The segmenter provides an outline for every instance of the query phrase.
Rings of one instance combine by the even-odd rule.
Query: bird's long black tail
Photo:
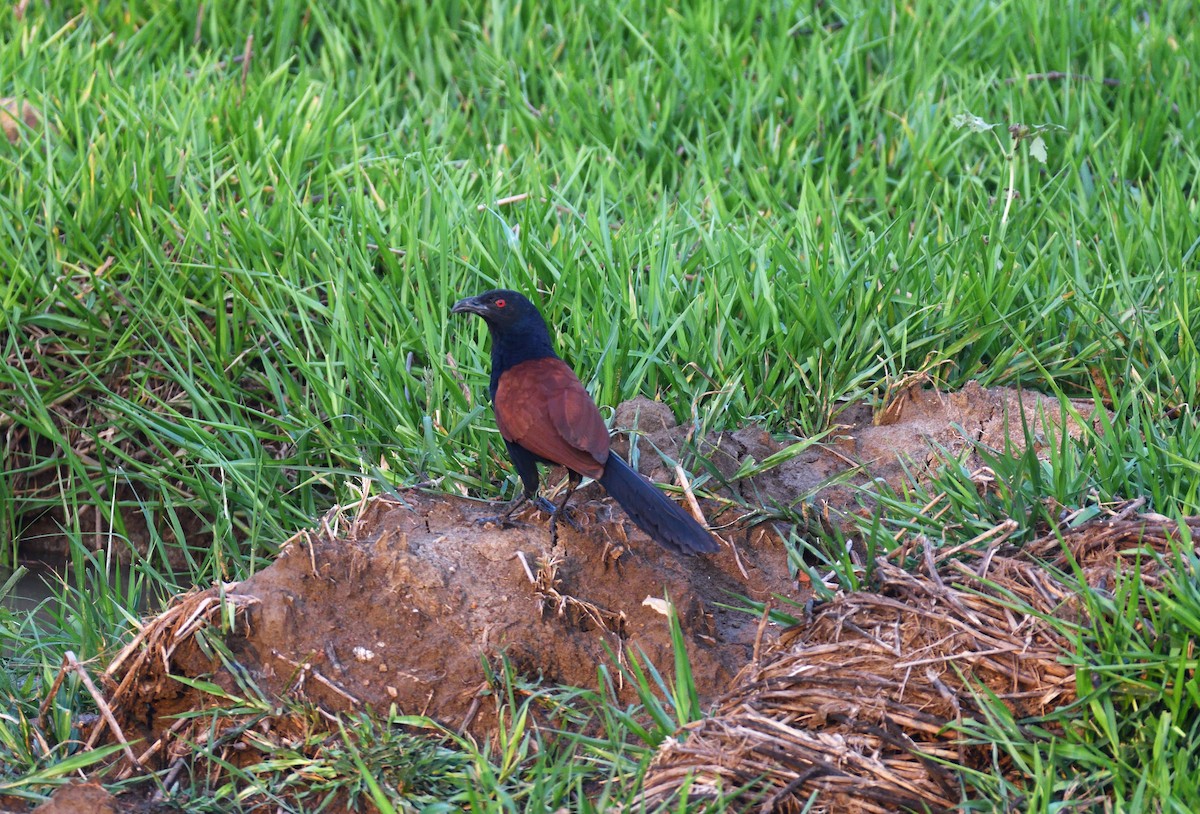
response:
[[[598,480],[607,491],[622,507],[635,524],[662,546],[678,554],[712,553],[718,550],[718,545],[713,536],[669,498],[615,454],[610,453],[606,462],[604,475]]]

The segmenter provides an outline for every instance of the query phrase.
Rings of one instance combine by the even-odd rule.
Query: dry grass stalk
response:
[[[837,812],[955,811],[964,792],[953,763],[982,769],[992,766],[992,750],[962,741],[955,726],[980,715],[978,689],[984,686],[1008,706],[1016,719],[1047,714],[1075,699],[1075,671],[1061,659],[1069,644],[1047,617],[1077,617],[1082,606],[1069,578],[1071,560],[1078,562],[1092,586],[1111,584],[1115,572],[1139,570],[1148,585],[1160,584],[1172,544],[1181,536],[1174,523],[1160,516],[1134,516],[1128,507],[1077,528],[1049,534],[1021,550],[997,550],[1010,529],[980,536],[992,544],[985,551],[963,552],[973,560],[944,562],[933,577],[909,573],[884,559],[877,560],[878,593],[849,593],[817,609],[811,622],[785,631],[774,654],[748,665],[712,717],[688,727],[685,740],[664,743],[646,778],[642,800],[649,808],[669,800],[687,785],[690,799],[724,796],[738,810]],[[1187,520],[1194,539],[1200,539],[1200,517]],[[912,540],[909,553],[921,557],[921,541]],[[816,792],[814,807],[804,808]]]
[[[204,628],[218,623],[224,609],[229,607],[235,626],[247,608],[258,602],[256,598],[235,593],[237,583],[225,583],[218,589],[186,594],[161,614],[145,624],[131,642],[113,659],[103,676],[113,720],[106,719],[113,732],[147,733],[153,730],[147,716],[167,716],[186,709],[206,708],[217,704],[220,699],[204,698],[200,691],[183,689],[172,676],[178,672],[177,661],[197,658],[195,636]],[[188,741],[198,742],[207,735],[211,722],[203,717],[190,718],[186,727],[175,721],[166,730],[171,737],[159,737],[138,758],[128,754],[128,761],[140,770],[151,763],[160,751],[175,760]],[[174,696],[175,704],[156,709],[146,703],[147,698]],[[122,774],[129,775],[131,766],[125,766]]]
[[[542,612],[549,608],[560,616],[567,616],[574,625],[586,628],[588,622],[595,629],[614,636],[619,642],[624,635],[626,622],[625,614],[620,611],[612,611],[575,596],[561,592],[561,581],[558,576],[558,570],[561,563],[560,557],[554,554],[546,562],[540,563],[533,581]]]

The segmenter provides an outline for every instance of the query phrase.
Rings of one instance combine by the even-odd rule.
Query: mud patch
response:
[[[33,807],[25,800],[13,799],[10,807],[4,798],[0,796],[0,811],[24,812],[31,811],[35,814],[140,814],[177,814],[181,809],[177,806],[154,802],[138,792],[125,792],[116,797],[97,782],[77,781],[57,787],[47,801]]]
[[[839,415],[835,430],[824,442],[812,445],[798,455],[753,477],[734,479],[740,468],[750,460],[762,462],[786,447],[760,426],[712,434],[699,445],[699,453],[712,463],[729,484],[725,492],[753,506],[813,507],[824,517],[839,524],[868,500],[875,481],[882,481],[895,490],[902,488],[907,478],[931,476],[948,456],[959,456],[968,451],[965,464],[971,471],[985,465],[973,446],[978,444],[999,454],[1024,452],[1028,434],[1039,457],[1061,440],[1063,432],[1078,440],[1086,426],[1099,427],[1095,404],[1089,400],[1069,400],[1065,406],[1057,399],[1040,393],[1000,387],[986,389],[972,381],[958,392],[944,392],[916,385],[901,391],[877,412],[865,403],[852,405]],[[666,406],[640,397],[617,407],[615,424],[620,429],[637,429],[642,458],[654,459],[643,464],[642,471],[657,481],[675,482],[675,473],[664,465],[654,450],[661,450],[678,459],[686,438]],[[625,455],[628,442],[614,445]]]
[[[1094,417],[1091,403],[1063,405],[1043,395],[971,386],[957,394],[910,388],[876,414],[861,405],[847,411],[835,437],[751,478],[733,478],[749,459],[763,461],[784,447],[763,430],[750,428],[709,438],[699,446],[739,499],[705,505],[726,545],[712,557],[679,558],[654,545],[593,484],[581,490],[573,504],[578,530],[560,523],[560,545],[551,546],[544,515],[529,509],[517,528],[503,530],[478,522],[498,509],[492,504],[414,491],[335,512],[285,544],[275,563],[247,580],[189,594],[146,625],[105,673],[119,740],[145,739],[138,768],[183,766],[206,737],[234,764],[255,759],[255,746],[234,716],[216,733],[208,716],[181,715],[220,706],[252,685],[275,697],[293,697],[314,704],[321,714],[369,708],[430,716],[448,727],[489,736],[495,729],[494,668],[502,657],[523,674],[552,684],[595,688],[599,666],[607,665],[620,704],[635,703],[634,686],[620,684],[618,663],[640,653],[664,676],[672,673],[673,652],[666,602],[681,622],[701,703],[718,709],[681,743],[669,742],[646,783],[646,803],[665,802],[689,776],[706,778],[694,791],[723,792],[740,785],[787,805],[814,791],[849,801],[864,787],[873,811],[903,803],[937,810],[956,801],[958,776],[934,764],[965,759],[960,745],[947,737],[946,724],[975,711],[956,670],[965,669],[1007,700],[1010,690],[1052,706],[1070,699],[1072,675],[1058,662],[1063,649],[1044,623],[1024,618],[1007,639],[1003,625],[1017,618],[1006,604],[989,602],[982,580],[934,568],[935,553],[924,551],[928,579],[880,561],[883,593],[854,595],[817,609],[809,632],[792,631],[778,647],[759,616],[728,608],[781,595],[801,603],[807,594],[790,573],[780,527],[745,525],[743,504],[821,502],[843,513],[860,506],[866,483],[881,478],[898,487],[909,476],[925,477],[949,454],[971,454],[977,442],[1001,452],[1022,450],[1028,437],[1040,454],[1064,432],[1076,437]],[[641,469],[662,481],[676,480],[651,447],[676,458],[684,440],[668,409],[639,400],[618,410],[618,428],[638,427]],[[980,568],[992,583],[1007,569],[1039,590],[1038,566],[997,557],[993,546]],[[282,739],[303,722],[284,717],[262,724]],[[879,797],[880,778],[901,777],[905,786]]]
[[[58,788],[53,794],[50,800],[38,806],[33,810],[38,814],[116,814],[118,807],[116,799],[98,783],[83,782],[69,784]]]
[[[494,711],[484,666],[504,655],[521,673],[556,684],[595,688],[600,664],[618,672],[604,646],[616,654],[643,653],[664,675],[670,675],[673,656],[665,602],[671,601],[687,639],[699,694],[706,703],[721,693],[753,654],[760,621],[754,615],[723,607],[739,604],[738,595],[762,601],[774,593],[797,594],[780,537],[767,526],[725,529],[723,536],[731,544],[712,557],[678,558],[651,542],[605,500],[584,500],[574,510],[581,532],[560,523],[559,547],[551,549],[543,514],[528,512],[521,527],[503,530],[476,522],[496,509],[489,504],[412,491],[399,499],[379,498],[367,502],[355,517],[335,513],[317,531],[300,534],[286,545],[275,563],[247,580],[187,597],[188,608],[153,620],[109,672],[125,737],[145,737],[150,744],[177,721],[174,714],[210,705],[172,677],[217,673],[221,684],[232,689],[233,680],[195,639],[200,626],[219,620],[222,594],[237,621],[225,641],[240,668],[268,693],[301,696],[330,711],[397,705],[404,713],[428,715],[453,728],[488,731]],[[633,687],[617,685],[622,703],[635,701]]]

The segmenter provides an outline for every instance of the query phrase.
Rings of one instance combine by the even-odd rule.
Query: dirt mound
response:
[[[654,544],[605,501],[583,500],[574,511],[582,532],[560,523],[560,547],[551,550],[543,514],[528,512],[526,526],[502,530],[475,522],[495,510],[494,505],[411,491],[400,500],[383,497],[366,502],[356,517],[334,514],[315,532],[302,533],[286,545],[274,564],[245,581],[194,594],[150,624],[109,670],[122,729],[153,743],[181,712],[206,706],[198,691],[182,685],[171,676],[199,676],[213,671],[228,690],[235,680],[196,640],[196,632],[221,613],[220,596],[236,610],[234,630],[224,639],[240,668],[268,693],[301,695],[332,711],[396,703],[405,713],[429,715],[454,728],[489,729],[494,704],[480,702],[488,687],[483,664],[503,654],[523,673],[565,685],[595,686],[597,665],[611,662],[604,645],[619,654],[642,651],[663,674],[671,674],[672,653],[665,599],[673,603],[689,645],[699,693],[707,702],[717,697],[752,655],[759,621],[754,615],[723,608],[743,595],[762,601],[774,593],[796,593],[780,538],[766,527],[725,529],[721,534],[736,546],[709,557],[677,558]],[[634,701],[632,686],[623,688],[623,701]]]
[[[1093,584],[1113,584],[1115,572],[1134,574],[1156,586],[1169,566],[1171,546],[1184,536],[1173,522],[1159,516],[1128,517],[1141,500],[1120,513],[1048,535],[1022,551],[963,552],[978,561],[948,560],[929,575],[911,574],[882,559],[877,562],[878,593],[849,593],[817,609],[811,621],[786,631],[774,653],[748,665],[713,716],[690,727],[685,740],[670,740],[662,746],[646,778],[642,799],[650,809],[687,789],[689,800],[722,797],[736,810],[837,812],[956,811],[964,793],[956,765],[994,772],[996,755],[991,744],[970,742],[960,728],[987,717],[979,701],[988,692],[1005,705],[1016,720],[1046,714],[1075,700],[1076,676],[1062,658],[1072,647],[1052,618],[1078,619],[1081,605],[1072,576],[1072,563],[1078,563]],[[1200,539],[1200,517],[1189,520],[1191,540]],[[808,807],[815,792],[818,807]]]
[[[62,786],[55,791],[50,800],[36,807],[33,811],[37,814],[115,814],[119,810],[117,800],[98,783],[88,782],[78,782]]]
[[[839,415],[835,433],[825,443],[815,444],[789,460],[752,477],[735,480],[735,475],[750,458],[761,463],[787,446],[759,426],[712,434],[699,447],[699,452],[716,466],[739,498],[752,505],[794,506],[811,501],[821,514],[837,522],[867,499],[861,488],[880,480],[899,490],[907,477],[928,475],[949,455],[959,455],[975,441],[997,452],[1024,450],[1027,427],[1039,454],[1060,438],[1063,430],[1077,439],[1083,430],[1080,422],[1093,422],[1096,408],[1092,401],[1071,400],[1066,411],[1058,399],[1040,393],[1000,387],[987,389],[972,381],[958,392],[943,392],[915,385],[898,392],[877,414],[867,404],[854,404]],[[652,451],[657,448],[678,459],[685,438],[668,407],[640,397],[618,406],[615,417],[616,428],[639,430],[642,454],[655,460],[642,467],[655,480],[673,483],[675,476]],[[983,462],[973,452],[965,462],[969,469],[977,469]],[[624,455],[628,443],[614,445]]]

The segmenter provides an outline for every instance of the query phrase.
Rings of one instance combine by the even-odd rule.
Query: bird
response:
[[[497,425],[524,489],[496,519],[505,525],[515,510],[528,501],[550,514],[551,544],[557,541],[556,521],[584,476],[597,480],[641,530],[669,551],[682,555],[713,553],[719,548],[711,533],[611,450],[608,429],[595,403],[571,367],[556,355],[545,320],[535,305],[519,291],[498,289],[458,300],[451,308],[453,314],[476,314],[485,321],[491,337],[491,368],[489,394]],[[539,495],[539,463],[566,466],[569,486],[557,506]]]

